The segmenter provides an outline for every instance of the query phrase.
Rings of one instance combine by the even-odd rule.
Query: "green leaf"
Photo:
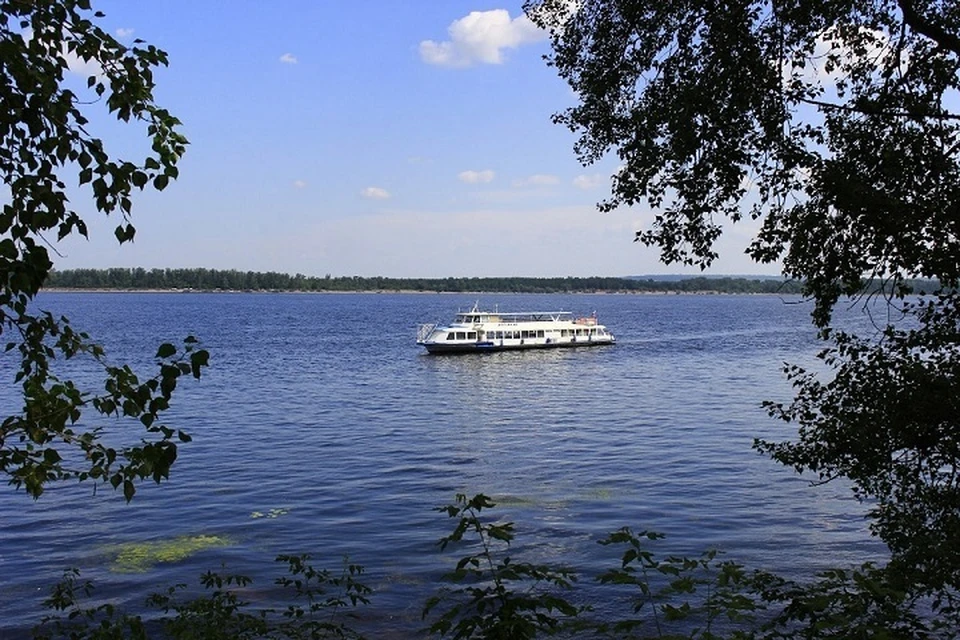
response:
[[[199,350],[192,353],[190,358],[191,362],[191,370],[194,377],[199,379],[201,376],[201,368],[208,366],[209,358],[209,353],[205,350]]]
[[[130,502],[136,493],[136,489],[133,482],[129,480],[125,480],[123,483],[123,493],[125,498],[127,502]]]
[[[177,350],[173,344],[169,343],[163,343],[159,347],[155,357],[162,359],[170,358],[172,356],[176,354]]]

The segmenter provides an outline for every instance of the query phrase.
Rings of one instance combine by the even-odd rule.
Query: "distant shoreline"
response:
[[[611,277],[603,276],[579,277],[474,277],[410,278],[343,276],[309,276],[298,274],[193,268],[173,269],[111,268],[107,269],[77,269],[51,272],[43,289],[52,292],[101,293],[199,293],[390,294],[449,294],[481,296],[523,294],[636,295],[750,295],[803,296],[804,286],[801,281],[765,276],[683,276],[679,275]],[[917,293],[936,291],[940,286],[934,280],[908,280],[897,284]],[[889,292],[891,282],[867,279],[862,282],[862,293]]]
[[[52,272],[47,281],[47,291],[184,293],[188,292],[221,293],[266,292],[311,293],[394,293],[413,294],[436,293],[477,295],[504,294],[678,294],[685,293],[708,294],[799,294],[803,288],[799,282],[760,276],[754,278],[738,276],[694,277],[664,276],[661,280],[650,277],[609,277],[603,276],[581,277],[476,277],[408,278],[346,276],[330,276],[318,277],[299,274],[228,271],[201,268],[183,269],[112,268],[108,269],[78,269]]]
[[[433,291],[411,290],[236,290],[216,289],[212,290],[190,289],[159,289],[77,288],[51,287],[42,289],[41,292],[82,294],[87,293],[127,294],[134,293],[167,294],[228,294],[232,295],[253,294],[318,295],[454,295],[481,296],[504,295],[508,296],[533,295],[621,295],[664,296],[689,295],[794,296],[802,295],[796,292],[738,292],[715,290],[700,290],[694,291],[672,290],[647,291],[639,290],[581,291],[528,292],[494,291]]]

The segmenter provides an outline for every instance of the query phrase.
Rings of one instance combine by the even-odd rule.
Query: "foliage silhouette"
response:
[[[930,593],[932,609],[945,615],[954,608],[960,577],[960,422],[955,408],[960,355],[956,345],[960,316],[960,120],[954,97],[960,85],[960,15],[953,3],[833,1],[817,3],[756,0],[728,3],[669,0],[529,0],[525,7],[536,23],[549,31],[554,51],[546,57],[578,97],[578,104],[554,117],[579,135],[574,151],[586,165],[616,153],[620,165],[611,181],[611,195],[599,209],[646,204],[656,211],[651,227],[637,231],[637,240],[660,251],[662,262],[710,266],[724,219],[735,223],[748,216],[761,225],[747,251],[757,263],[781,263],[784,276],[802,283],[802,292],[814,300],[813,321],[829,346],[820,353],[826,373],[787,367],[796,391],[794,403],[767,406],[772,415],[799,426],[799,439],[788,442],[756,442],[757,449],[822,481],[849,477],[856,496],[872,505],[872,529],[889,547],[910,593]],[[872,305],[871,281],[884,283],[883,296],[905,317],[861,336],[832,327],[832,310],[841,296],[863,297]],[[922,292],[915,287],[917,277],[936,283]]]
[[[87,225],[69,202],[61,173],[71,173],[82,188],[85,184],[99,213],[121,216],[114,233],[120,244],[132,240],[136,232],[130,220],[133,191],[149,186],[162,191],[178,174],[177,164],[187,143],[178,130],[180,122],[154,101],[153,67],[168,64],[165,52],[139,41],[127,48],[97,25],[102,13],[92,11],[89,0],[41,2],[0,1],[0,47],[3,51],[0,82],[0,172],[5,189],[0,219],[0,332],[6,352],[19,354],[19,365],[3,369],[22,390],[23,406],[18,414],[0,417],[0,470],[12,484],[37,499],[49,482],[74,479],[110,484],[131,501],[139,479],[165,480],[177,456],[177,443],[189,441],[189,435],[160,422],[181,376],[199,377],[210,356],[189,336],[180,347],[165,342],[156,353],[158,373],[141,379],[127,366],[110,363],[105,351],[84,332],[75,330],[66,318],[41,310],[35,298],[52,271],[49,234],[61,240],[72,234],[87,235]],[[138,162],[111,158],[102,140],[90,134],[90,121],[80,108],[88,97],[120,121],[144,124],[150,146]],[[57,359],[89,358],[103,373],[103,393],[97,395],[57,376]],[[123,416],[140,422],[145,431],[139,442],[112,448],[102,441],[114,418]],[[85,96],[71,88],[70,66],[78,60],[99,70],[87,78]]]
[[[752,571],[709,550],[695,557],[657,554],[653,548],[664,535],[622,527],[598,542],[602,545],[622,549],[619,561],[595,575],[587,588],[572,568],[529,562],[508,552],[516,534],[512,523],[497,521],[488,515],[495,505],[486,495],[458,495],[453,503],[436,509],[454,520],[453,530],[438,541],[440,549],[461,552],[442,587],[423,604],[422,616],[430,626],[421,632],[433,637],[515,639],[551,636],[631,639],[742,640],[881,638],[945,639],[958,637],[960,612],[935,602],[929,595],[910,590],[898,567],[865,566],[830,570],[803,584],[762,571]],[[144,618],[119,611],[112,604],[84,605],[94,588],[73,569],[55,586],[45,604],[53,610],[34,631],[35,638],[168,638],[181,640],[203,638],[362,638],[355,627],[364,621],[360,606],[367,607],[376,594],[361,581],[365,569],[344,559],[340,573],[314,569],[307,556],[278,556],[287,574],[275,581],[284,591],[285,608],[258,608],[243,597],[253,580],[238,574],[206,572],[200,579],[206,594],[186,599],[184,585],[177,585],[147,598],[147,606],[157,612]],[[604,616],[596,619],[592,613],[603,605]]]

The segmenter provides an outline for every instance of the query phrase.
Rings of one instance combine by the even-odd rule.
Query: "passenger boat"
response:
[[[429,324],[419,325],[417,344],[422,345],[431,353],[454,353],[610,345],[615,342],[615,337],[605,327],[597,322],[596,314],[585,317],[574,317],[573,313],[563,311],[541,312],[503,313],[496,311],[481,311],[476,304],[471,311],[458,313],[453,321],[448,325]]]

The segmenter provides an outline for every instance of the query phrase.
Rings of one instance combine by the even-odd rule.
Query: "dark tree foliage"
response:
[[[131,499],[137,478],[164,479],[176,457],[176,440],[189,437],[157,422],[182,374],[198,376],[208,357],[190,338],[180,350],[167,342],[157,350],[158,375],[140,380],[129,367],[108,363],[103,348],[72,328],[67,319],[39,309],[34,299],[52,271],[50,251],[56,241],[74,233],[87,236],[86,224],[67,199],[68,181],[88,190],[98,211],[120,217],[114,234],[121,243],[132,240],[136,231],[130,222],[132,192],[150,186],[160,191],[178,175],[176,166],[187,142],[177,130],[180,122],[153,101],[153,68],[168,64],[165,52],[139,42],[128,48],[96,25],[102,14],[92,11],[89,0],[0,0],[0,205],[0,334],[5,350],[0,371],[21,389],[23,404],[20,413],[0,418],[0,471],[15,485],[37,498],[49,481],[76,478],[109,483]],[[102,108],[120,121],[145,127],[150,147],[137,162],[111,158],[103,141],[93,135],[82,108]],[[139,420],[146,432],[139,443],[116,449],[102,443],[102,427],[88,416],[81,422],[81,412],[91,406],[103,419],[123,415]],[[56,376],[55,360],[89,356],[104,369],[104,386],[98,396]],[[71,60],[99,69],[86,79],[86,91],[74,90],[69,68]]]
[[[600,277],[481,277],[459,278],[312,277],[272,272],[267,273],[209,269],[174,269],[113,268],[109,269],[77,269],[51,272],[47,286],[67,289],[241,291],[381,291],[404,292],[418,291],[457,292],[559,293],[570,292],[698,292],[796,294],[800,292],[800,284],[773,279],[721,278],[690,278],[672,281],[632,278]]]
[[[960,460],[960,431],[956,423],[960,410],[960,329],[957,297],[949,295],[906,304],[909,312],[918,318],[917,327],[903,331],[887,326],[879,344],[847,333],[840,333],[822,359],[835,370],[835,378],[827,384],[797,367],[787,367],[787,374],[794,382],[798,395],[790,406],[768,403],[771,414],[799,425],[801,443],[761,443],[760,448],[784,464],[818,472],[823,480],[840,474],[853,480],[858,497],[865,499],[880,497],[871,510],[874,526],[894,553],[893,563],[902,579],[924,582],[937,589],[960,586],[960,491],[957,465]]]
[[[529,0],[527,13],[551,34],[553,51],[548,60],[576,93],[579,103],[554,118],[580,136],[574,150],[586,165],[615,153],[620,165],[601,210],[646,203],[656,213],[651,226],[637,233],[640,242],[660,249],[662,260],[706,267],[716,258],[714,243],[725,225],[749,216],[760,228],[747,253],[759,263],[781,262],[784,275],[798,281],[816,304],[813,319],[830,345],[821,355],[829,370],[825,376],[789,367],[797,397],[787,406],[769,405],[771,413],[800,427],[797,441],[756,445],[782,463],[817,474],[821,480],[849,477],[857,495],[872,506],[871,528],[888,544],[905,589],[936,594],[931,606],[945,611],[960,584],[960,418],[956,404],[960,386],[960,179],[957,90],[960,79],[960,3],[923,0],[739,0],[719,3],[700,0]],[[834,328],[831,312],[841,296],[862,296],[870,278],[887,282],[888,304],[903,306],[905,319],[865,336]],[[911,278],[932,279],[940,288],[912,298]]]
[[[910,277],[936,278],[954,286],[960,277],[960,177],[956,149],[959,116],[948,109],[946,98],[958,89],[957,7],[952,3],[833,0],[820,2],[741,0],[736,2],[611,0],[544,0],[528,3],[528,12],[553,34],[554,53],[549,59],[578,95],[581,103],[554,117],[580,135],[575,151],[588,165],[615,151],[623,167],[613,176],[611,197],[600,208],[648,203],[658,212],[651,228],[638,232],[638,240],[660,248],[663,261],[708,266],[716,256],[712,243],[721,234],[723,217],[735,222],[745,215],[762,220],[762,228],[748,251],[757,262],[783,261],[784,273],[802,282],[819,304],[817,320],[825,324],[838,295],[859,293],[864,274],[898,281]]]

